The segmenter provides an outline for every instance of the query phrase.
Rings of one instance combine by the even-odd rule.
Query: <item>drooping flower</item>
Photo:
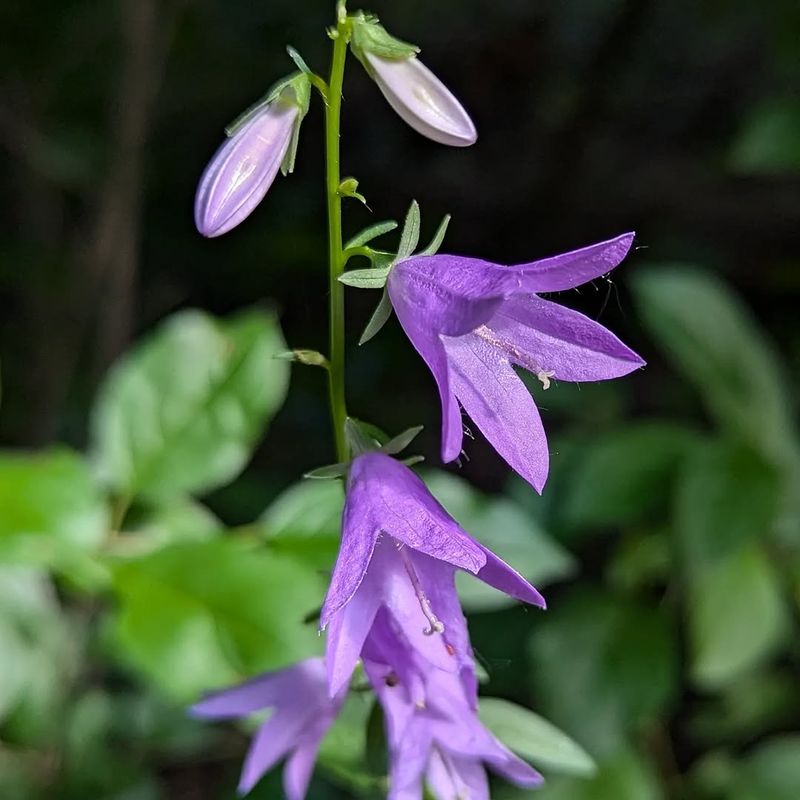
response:
[[[456,673],[471,659],[465,622],[454,584],[455,569],[460,568],[518,599],[544,608],[544,599],[522,576],[465,532],[430,494],[422,481],[406,466],[382,453],[372,452],[358,456],[350,465],[342,528],[342,543],[321,614],[321,628],[328,628],[326,657],[331,693],[336,693],[348,682],[378,612],[384,608],[406,642],[426,659],[430,666]]]
[[[374,16],[361,12],[352,17],[353,32],[351,47],[396,113],[414,130],[432,140],[445,145],[464,147],[473,144],[477,138],[475,125],[461,104],[449,90],[417,57],[419,49],[390,35]]]
[[[365,58],[371,69],[372,76],[386,99],[398,115],[414,130],[433,141],[450,146],[465,147],[473,144],[477,139],[477,132],[474,123],[461,104],[445,85],[415,56],[404,59],[390,59],[367,53]]]
[[[346,689],[333,696],[329,695],[323,658],[311,658],[277,672],[267,673],[242,684],[210,695],[191,708],[193,715],[206,719],[228,719],[248,715],[271,707],[275,711],[256,732],[246,757],[238,788],[240,794],[247,794],[268,770],[281,759],[286,758],[283,775],[284,790],[288,800],[304,800],[319,746],[326,732],[335,719],[346,696]]]
[[[424,686],[424,702],[420,703],[408,691],[401,676],[396,675],[391,666],[371,660],[367,652],[364,663],[366,672],[383,708],[390,754],[390,776],[388,800],[422,800],[424,781],[437,800],[455,800],[463,797],[472,800],[488,800],[489,794],[485,765],[519,787],[531,788],[541,785],[542,779],[538,772],[511,752],[484,727],[477,716],[475,692],[462,676],[436,669],[420,670],[420,680]]]
[[[293,169],[295,148],[300,124],[308,108],[308,80],[305,75],[299,75],[279,84],[268,97],[231,126],[229,137],[219,148],[205,169],[196,192],[194,209],[195,223],[199,232],[206,237],[217,237],[229,231],[247,218],[264,197],[281,168],[285,174]]]
[[[388,295],[403,329],[434,375],[439,391],[443,413],[442,457],[445,462],[456,460],[462,450],[463,432],[459,403],[506,462],[540,492],[546,480],[549,461],[547,441],[535,402],[512,367],[517,365],[535,374],[547,389],[551,378],[567,381],[594,381],[620,377],[643,365],[644,361],[602,325],[575,311],[539,297],[537,293],[570,289],[605,274],[619,264],[628,252],[635,234],[630,233],[575,251],[526,264],[508,267],[472,258],[448,255],[418,256],[397,263],[387,278]]]

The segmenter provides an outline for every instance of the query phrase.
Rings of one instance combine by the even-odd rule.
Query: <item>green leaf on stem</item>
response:
[[[401,452],[408,447],[411,443],[419,434],[423,429],[424,426],[420,425],[409,428],[391,439],[380,447],[380,452],[390,455],[395,455]]]
[[[186,311],[172,316],[114,367],[101,390],[92,416],[93,452],[101,477],[120,494],[130,497],[142,496],[159,503],[182,495],[210,490],[231,481],[243,469],[267,424],[285,399],[290,365],[274,356],[286,350],[274,313],[251,309],[223,322],[199,311]]]
[[[521,706],[503,699],[482,697],[479,704],[479,718],[506,746],[538,767],[549,768],[556,772],[572,775],[589,776],[595,773],[596,767],[591,757],[575,742],[555,726],[537,714]]]
[[[344,463],[337,463],[316,468],[304,473],[303,477],[307,479],[327,480],[343,478],[347,472],[348,464]]]
[[[391,268],[390,266],[382,267],[352,270],[340,275],[338,279],[341,283],[355,288],[368,289],[384,288]]]

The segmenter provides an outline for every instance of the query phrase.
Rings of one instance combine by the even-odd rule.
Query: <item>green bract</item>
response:
[[[364,51],[384,58],[393,59],[406,59],[414,56],[420,51],[419,47],[396,38],[387,32],[385,28],[379,23],[377,16],[360,12],[350,18],[352,27],[351,50],[371,74],[371,69],[363,56]]]

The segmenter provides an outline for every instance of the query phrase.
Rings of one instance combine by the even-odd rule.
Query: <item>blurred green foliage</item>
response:
[[[484,677],[485,719],[548,777],[541,800],[795,800],[800,794],[800,646],[800,442],[797,431],[799,119],[796,96],[798,7],[795,0],[661,3],[639,0],[378,2],[372,4],[392,30],[422,44],[424,57],[473,111],[482,139],[467,152],[436,149],[403,128],[356,65],[345,89],[343,156],[378,215],[400,217],[412,196],[434,214],[455,214],[444,248],[513,263],[637,228],[641,245],[610,283],[561,299],[604,320],[651,362],[643,372],[612,384],[533,386],[551,434],[553,471],[543,498],[512,477],[478,437],[459,473],[425,468],[425,479],[455,517],[545,590],[549,611],[528,611],[468,578],[458,581]],[[242,730],[197,724],[183,710],[197,693],[322,650],[315,619],[336,549],[342,492],[338,481],[298,481],[301,473],[331,460],[322,371],[292,364],[274,357],[288,346],[324,349],[319,117],[310,112],[293,179],[279,181],[251,220],[221,241],[201,241],[191,227],[190,203],[197,177],[228,121],[291,67],[282,48],[288,40],[320,69],[332,2],[264,3],[50,0],[36,5],[7,2],[0,11],[0,197],[0,287],[3,384],[0,466],[0,799],[9,800],[220,800],[232,797],[246,741]],[[392,322],[349,358],[348,390],[354,412],[392,432],[425,421],[417,452],[436,453],[438,410],[427,372]],[[325,743],[311,798],[380,797],[386,781],[379,717],[367,693],[354,693]],[[378,298],[348,295],[352,344]],[[359,204],[351,204],[347,232],[374,221]],[[274,772],[252,793],[255,799],[280,796]],[[497,783],[497,799],[530,796]],[[265,295],[280,305],[252,308]]]

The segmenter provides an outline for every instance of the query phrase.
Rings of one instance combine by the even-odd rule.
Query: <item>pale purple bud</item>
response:
[[[241,126],[222,144],[205,169],[196,193],[194,210],[196,228],[205,237],[216,237],[229,231],[243,221],[262,200],[275,178],[287,154],[291,141],[295,124],[301,109],[295,104],[276,101],[266,105]]]
[[[421,134],[434,141],[451,146],[464,147],[473,144],[477,138],[477,132],[474,124],[462,105],[440,80],[414,56],[398,59],[385,58],[365,51],[363,57],[369,66],[374,79],[391,106],[408,125]]]

